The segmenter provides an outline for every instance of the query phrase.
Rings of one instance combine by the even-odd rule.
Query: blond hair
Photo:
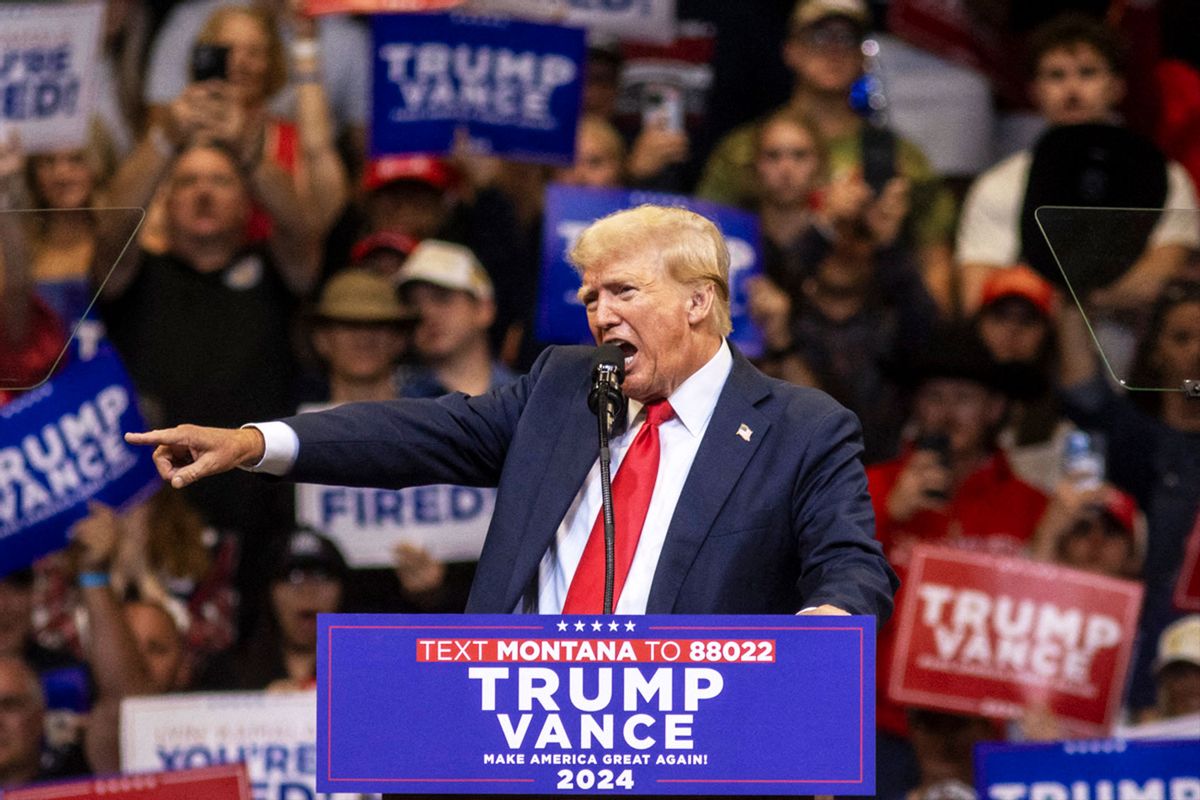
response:
[[[647,204],[610,214],[598,220],[583,231],[568,255],[568,260],[579,274],[613,260],[635,256],[655,255],[673,280],[683,285],[712,284],[716,296],[709,319],[714,331],[723,337],[731,332],[729,275],[730,255],[726,242],[714,223],[702,216],[684,208]]]
[[[285,87],[288,80],[287,65],[282,41],[271,16],[260,8],[233,6],[221,6],[211,13],[197,37],[196,44],[221,44],[219,34],[226,21],[237,16],[247,17],[257,23],[267,38],[267,53],[268,63],[263,91],[263,98],[269,98]]]

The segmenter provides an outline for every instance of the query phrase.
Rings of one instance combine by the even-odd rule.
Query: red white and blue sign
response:
[[[647,203],[686,208],[711,220],[723,234],[730,252],[730,307],[733,329],[729,339],[745,356],[753,358],[763,354],[762,336],[749,318],[747,280],[763,271],[757,215],[737,209],[684,196],[619,189],[601,189],[553,185],[546,190],[542,246],[542,258],[535,332],[539,341],[551,344],[591,344],[594,340],[588,328],[585,311],[577,296],[581,279],[567,259],[567,255],[584,229],[600,218],[612,213]]]
[[[574,158],[576,128],[581,106],[586,43],[584,29],[493,18],[443,14],[407,14],[373,16],[373,84],[371,149],[374,156],[410,153],[448,153],[453,147],[457,129],[465,128],[473,152],[567,166]]]
[[[786,795],[809,794],[869,795],[874,793],[874,617],[752,616],[320,615],[318,637],[318,791],[475,794],[541,794],[603,792],[634,794]]]
[[[1187,740],[1128,741],[1119,739],[1074,741],[1039,744],[1009,744],[989,743],[976,745],[974,759],[979,800],[1133,800],[1151,798],[1158,800],[1188,800],[1200,796],[1200,738]]]
[[[0,408],[0,576],[26,566],[39,557],[66,546],[70,525],[87,515],[87,501],[94,500],[117,508],[147,496],[162,483],[153,465],[151,449],[130,446],[123,441],[123,432],[145,430],[131,382],[113,349],[103,345],[91,359],[72,361],[46,383],[19,396]]]

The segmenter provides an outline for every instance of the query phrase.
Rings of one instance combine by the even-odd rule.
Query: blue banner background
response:
[[[1072,784],[1080,782],[1090,785],[1083,797],[1099,797],[1094,788],[1097,781],[1110,781],[1115,788],[1119,780],[1136,781],[1141,788],[1147,780],[1164,780],[1163,794],[1155,795],[1171,800],[1167,785],[1172,778],[1197,778],[1200,774],[1200,739],[1191,741],[1087,740],[1041,744],[980,744],[975,747],[976,782],[980,800],[994,800],[991,790],[1001,784],[1021,784],[1025,786],[1027,799],[1029,786],[1035,782],[1061,784],[1063,797],[1074,796]],[[1115,789],[1108,792],[1109,797],[1118,797]],[[1012,796],[1002,789],[1005,798]],[[1125,797],[1123,789],[1118,796]]]
[[[731,251],[731,310],[733,331],[729,338],[746,357],[757,357],[764,351],[761,335],[751,322],[747,309],[746,280],[762,272],[758,218],[748,212],[684,196],[620,189],[597,189],[553,185],[547,188],[542,243],[542,258],[535,332],[539,341],[555,344],[594,344],[583,307],[575,297],[581,281],[566,257],[567,251],[581,231],[597,219],[613,212],[649,203],[687,208],[712,220],[725,237]]]
[[[633,770],[633,794],[872,794],[874,790],[874,619],[870,617],[689,616],[590,617],[454,615],[320,615],[318,638],[318,787],[319,791],[434,793],[556,793],[560,770]],[[614,714],[614,753],[650,753],[650,764],[643,766],[605,765],[597,749],[597,765],[484,765],[484,754],[530,753],[547,713],[534,703],[533,719],[523,745],[510,751],[496,715],[505,712],[517,723],[516,667],[547,666],[560,676],[559,713],[576,750],[566,751],[553,744],[539,752],[579,752],[579,711],[571,707],[567,693],[569,667],[613,667],[613,705],[592,714]],[[417,663],[417,639],[775,639],[775,663],[602,662],[598,663]],[[663,751],[663,714],[681,712],[680,687],[684,667],[705,667],[720,670],[725,688],[717,697],[700,701],[690,728],[695,749],[674,751],[708,755],[707,765],[655,765],[654,756]],[[621,739],[622,724],[633,712],[620,710],[621,668],[638,667],[646,677],[659,667],[674,667],[675,703],[673,711],[638,705],[655,718],[654,727],[638,729],[658,740],[650,750],[636,751]],[[481,681],[467,677],[470,666],[499,666],[510,668],[510,680],[498,683],[496,711],[481,711]],[[584,631],[558,631],[558,621],[589,623]],[[595,695],[596,676],[588,673],[583,683],[586,696]],[[593,632],[591,622],[604,622],[603,631]],[[615,633],[606,625],[614,619],[620,626]]]
[[[87,500],[95,500],[117,508],[146,496],[162,483],[152,463],[152,448],[127,446],[122,439],[123,432],[145,430],[131,382],[114,351],[105,344],[86,362],[76,357],[47,383],[22,395],[0,409],[0,459],[19,459],[23,471],[53,499],[22,513],[22,508],[32,496],[22,482],[0,481],[0,576],[22,568],[41,556],[65,546],[70,525],[87,515]],[[48,480],[27,455],[31,446],[41,453],[53,454],[57,448],[51,439],[56,438],[66,457],[56,465],[78,477],[78,484],[53,491]],[[125,405],[112,427],[106,426],[104,407],[115,409],[123,394]],[[78,452],[70,446],[66,426],[78,431]],[[64,426],[59,424],[68,416],[72,419]]]
[[[372,155],[450,152],[456,128],[464,125],[475,150],[511,158],[567,165],[573,162],[576,130],[582,99],[585,32],[581,28],[445,14],[391,14],[373,16],[373,85],[371,141]],[[539,60],[535,78],[551,77],[544,113],[499,113],[497,107],[507,105],[522,110],[532,84],[523,87],[520,82],[478,83],[479,91],[468,89],[467,94],[477,94],[491,110],[481,110],[473,103],[451,103],[432,108],[427,91],[448,91],[455,98],[463,97],[463,86],[453,67],[459,61],[473,68],[481,63],[485,52],[498,61],[501,50],[516,54],[533,53]],[[443,45],[424,59],[419,55],[404,58],[404,74],[414,103],[407,102],[402,85],[389,79],[389,64],[384,47],[399,46]],[[426,75],[434,75],[433,61],[447,55],[449,67],[437,77],[416,81],[417,63],[427,64]],[[573,65],[573,77],[555,86],[565,75],[565,64]],[[562,60],[545,61],[545,56],[559,56]],[[485,74],[495,77],[494,69]]]

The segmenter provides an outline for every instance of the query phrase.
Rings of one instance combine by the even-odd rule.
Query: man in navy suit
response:
[[[624,540],[632,561],[619,567],[616,613],[846,613],[889,616],[897,581],[873,536],[874,519],[867,492],[857,418],[821,392],[766,378],[729,346],[729,253],[719,232],[709,220],[683,209],[644,206],[602,218],[583,233],[570,255],[583,280],[579,292],[596,342],[618,344],[625,356],[628,426],[612,438],[614,495],[637,490],[635,477],[651,463],[632,540],[618,527],[618,551]],[[132,443],[153,444],[160,473],[177,488],[236,466],[307,482],[392,487],[442,483],[499,487],[497,503],[468,604],[468,611],[562,613],[595,608],[593,597],[580,604],[592,536],[601,504],[596,421],[585,403],[591,384],[589,347],[548,348],[525,377],[485,395],[342,406],[333,410],[229,430],[187,426],[126,436]],[[649,463],[639,437],[656,439]],[[629,479],[621,478],[622,460],[629,454]]]

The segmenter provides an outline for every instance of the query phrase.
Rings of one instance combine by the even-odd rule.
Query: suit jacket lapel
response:
[[[689,569],[726,500],[769,429],[771,423],[754,405],[771,393],[766,379],[742,356],[734,349],[734,364],[717,404],[678,501],[663,547],[647,603],[647,613],[670,613]],[[743,424],[752,431],[748,441],[738,435]]]
[[[513,608],[525,590],[553,539],[556,531],[598,455],[597,418],[587,407],[586,399],[589,386],[586,381],[582,381],[567,403],[565,415],[559,419],[547,419],[548,437],[553,435],[553,427],[557,426],[558,432],[546,463],[546,469],[538,478],[539,488],[529,494],[534,498],[524,529],[517,533],[516,557],[514,570],[504,599],[504,608]]]

